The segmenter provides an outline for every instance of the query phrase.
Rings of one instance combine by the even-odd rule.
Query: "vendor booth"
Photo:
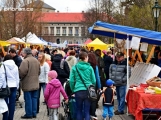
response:
[[[150,114],[152,110],[153,111],[161,111],[161,104],[160,100],[161,96],[161,79],[157,78],[158,79],[154,79],[159,73],[161,69],[161,68],[156,65],[152,64],[149,64],[150,59],[153,54],[155,47],[155,45],[161,45],[161,33],[153,31],[136,28],[132,27],[124,26],[113,24],[106,23],[99,21],[93,24],[93,26],[89,28],[89,32],[92,34],[96,34],[105,36],[112,37],[116,40],[117,39],[119,39],[126,43],[125,49],[126,56],[128,60],[129,57],[131,53],[132,58],[134,59],[137,54],[141,62],[137,62],[134,67],[132,71],[131,76],[127,81],[127,86],[128,90],[126,100],[127,100],[128,112],[135,116],[135,120],[141,120],[143,119],[142,115],[142,111],[145,110],[150,110]],[[141,57],[140,48],[142,51],[146,51],[147,49],[148,44],[152,44],[153,46],[146,62],[147,63],[143,63]],[[132,56],[131,50],[134,48],[135,52]],[[154,84],[149,84],[149,83],[153,83]],[[128,68],[127,66],[127,70],[128,72]],[[128,77],[128,73],[127,71],[127,75]]]
[[[96,39],[88,44],[87,43],[87,47],[90,47],[88,48],[93,47],[95,49],[93,50],[100,49],[102,51],[103,50],[107,50],[107,44],[106,44],[97,38]]]

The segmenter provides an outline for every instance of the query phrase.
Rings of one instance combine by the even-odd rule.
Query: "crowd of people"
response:
[[[124,114],[125,104],[126,87],[127,81],[127,72],[130,77],[130,67],[127,65],[127,61],[122,52],[118,52],[114,58],[114,56],[111,50],[106,51],[106,50],[101,51],[100,49],[94,50],[88,50],[84,48],[78,48],[54,49],[51,52],[47,46],[43,51],[39,51],[35,49],[28,48],[24,48],[21,53],[21,55],[18,55],[15,49],[11,48],[8,54],[4,57],[0,67],[0,88],[5,88],[7,83],[9,87],[11,91],[10,96],[4,99],[0,97],[0,111],[3,115],[3,120],[13,120],[14,118],[15,104],[18,100],[19,96],[15,96],[17,91],[21,94],[22,89],[24,98],[25,106],[25,115],[20,117],[23,119],[27,119],[36,118],[39,111],[41,90],[43,91],[44,99],[44,104],[46,104],[49,118],[49,120],[58,120],[58,108],[61,106],[60,93],[62,94],[66,104],[70,100],[70,95],[74,96],[76,103],[76,114],[74,120],[91,120],[97,120],[96,110],[98,106],[98,103],[100,96],[103,96],[103,110],[102,119],[105,120],[108,118],[111,120],[114,114],[117,115]],[[98,95],[98,99],[92,102],[88,97],[88,92],[86,86],[89,86],[94,84],[96,92]],[[66,90],[65,92],[63,85],[69,80],[69,87],[72,94],[68,95]],[[118,109],[114,112],[113,108],[114,104],[114,97],[115,93],[117,96],[118,105]],[[1,103],[5,101],[6,105]],[[6,67],[6,71],[4,70],[4,66]],[[6,81],[5,74],[7,77],[7,82]],[[126,67],[129,67],[129,72]]]

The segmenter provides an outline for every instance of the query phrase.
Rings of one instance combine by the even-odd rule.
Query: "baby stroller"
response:
[[[64,120],[76,120],[76,103],[74,95],[73,95],[69,85],[69,81],[68,81],[64,83],[64,87],[65,91],[67,94],[69,99],[68,103],[65,103],[64,99],[62,102],[62,104],[64,111],[65,115],[64,116]]]

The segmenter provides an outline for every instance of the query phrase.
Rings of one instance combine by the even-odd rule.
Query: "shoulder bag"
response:
[[[10,87],[9,89],[7,79],[6,68],[4,64],[3,64],[5,72],[6,86],[6,88],[2,88],[3,86],[0,88],[0,98],[4,98],[9,97],[10,93]]]
[[[84,82],[84,81],[77,68],[77,66],[75,66],[76,68],[76,70],[82,82],[87,89],[88,94],[88,98],[92,101],[96,101],[97,100],[97,96],[96,92],[95,87],[94,85],[90,85],[88,88],[86,85]]]

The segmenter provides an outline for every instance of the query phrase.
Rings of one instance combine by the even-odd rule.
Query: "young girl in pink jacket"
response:
[[[68,102],[68,98],[62,86],[60,81],[57,78],[56,80],[57,76],[57,72],[53,70],[51,71],[49,71],[48,76],[49,82],[46,87],[44,95],[45,99],[45,100],[47,103],[47,105],[49,109],[49,120],[58,120],[58,115],[57,117],[58,109],[60,106],[60,93],[61,93],[66,101],[67,102]]]

